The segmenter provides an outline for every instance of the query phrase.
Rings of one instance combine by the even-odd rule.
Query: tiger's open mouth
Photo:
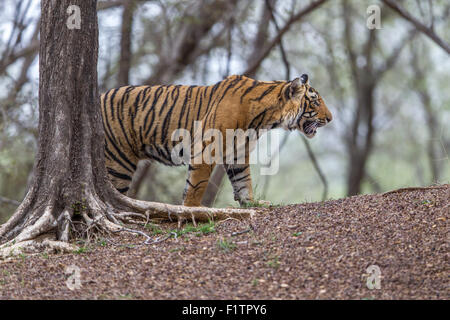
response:
[[[312,138],[316,133],[319,126],[317,122],[315,121],[305,121],[303,125],[303,131],[305,135],[309,138]]]

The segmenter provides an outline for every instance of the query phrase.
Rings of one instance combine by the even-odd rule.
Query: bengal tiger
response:
[[[168,165],[180,165],[173,161],[172,152],[176,142],[171,140],[171,132],[182,127],[195,137],[194,122],[199,121],[204,131],[211,128],[220,130],[226,136],[225,129],[272,129],[281,127],[287,130],[298,130],[310,139],[316,134],[317,128],[324,126],[332,120],[332,115],[317,91],[309,85],[308,75],[304,75],[291,81],[258,81],[242,75],[232,75],[211,86],[181,85],[128,86],[112,89],[101,95],[101,105],[105,137],[105,162],[110,179],[117,190],[122,193],[127,193],[139,160],[148,159]],[[204,192],[215,164],[199,163],[189,163],[188,175],[182,203],[186,206],[200,206]],[[225,164],[225,168],[232,185],[235,199],[242,205],[253,201],[252,185],[248,160],[249,149],[247,147],[244,164]]]

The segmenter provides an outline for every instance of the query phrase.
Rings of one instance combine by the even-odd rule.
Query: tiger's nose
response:
[[[332,115],[330,114],[326,116],[326,118],[327,122],[331,122],[332,120]]]

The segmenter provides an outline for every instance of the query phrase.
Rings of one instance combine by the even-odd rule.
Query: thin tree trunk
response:
[[[439,129],[439,121],[436,114],[433,109],[432,104],[432,99],[429,91],[427,88],[426,74],[425,70],[427,70],[426,66],[421,66],[419,58],[420,53],[423,54],[427,53],[425,46],[420,52],[420,46],[417,46],[412,49],[412,64],[415,74],[414,86],[415,86],[422,104],[425,115],[425,122],[428,132],[427,153],[431,174],[431,182],[435,183],[439,181],[441,171],[441,167],[439,161],[439,152],[436,146],[440,140],[438,131]]]
[[[132,51],[132,32],[133,20],[135,5],[135,0],[129,0],[124,3],[123,8],[122,20],[121,33],[121,52],[119,64],[118,86],[122,86],[129,85],[129,75],[131,66],[132,54],[131,49]]]
[[[372,150],[374,130],[373,124],[374,112],[374,88],[371,84],[365,87],[360,83],[354,83],[356,89],[357,87],[358,103],[359,117],[355,115],[352,134],[352,138],[349,147],[350,160],[349,163],[347,181],[347,195],[351,196],[359,194],[361,191],[361,185],[366,175],[366,165]],[[363,143],[359,141],[357,137],[361,135],[360,131],[365,132]],[[360,76],[362,82],[365,83],[370,80],[364,76]]]

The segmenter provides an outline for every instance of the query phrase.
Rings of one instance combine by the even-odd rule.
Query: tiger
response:
[[[213,85],[204,86],[190,85],[182,85],[124,86],[112,89],[102,94],[100,98],[105,140],[105,159],[108,175],[115,188],[126,195],[139,161],[144,159],[158,162],[170,166],[188,164],[188,172],[183,197],[183,206],[201,206],[201,201],[216,163],[181,162],[174,161],[172,155],[176,142],[172,141],[170,134],[181,127],[195,137],[194,123],[200,123],[204,132],[209,129],[217,129],[226,137],[226,129],[256,130],[282,128],[289,131],[298,130],[308,138],[314,137],[318,129],[332,121],[332,115],[318,91],[310,86],[308,74],[304,74],[291,81],[260,81],[241,75],[232,75]],[[249,156],[250,148],[245,148],[245,163],[235,164],[224,164],[229,179],[233,188],[234,198],[242,207],[253,202],[252,182],[250,173]]]

